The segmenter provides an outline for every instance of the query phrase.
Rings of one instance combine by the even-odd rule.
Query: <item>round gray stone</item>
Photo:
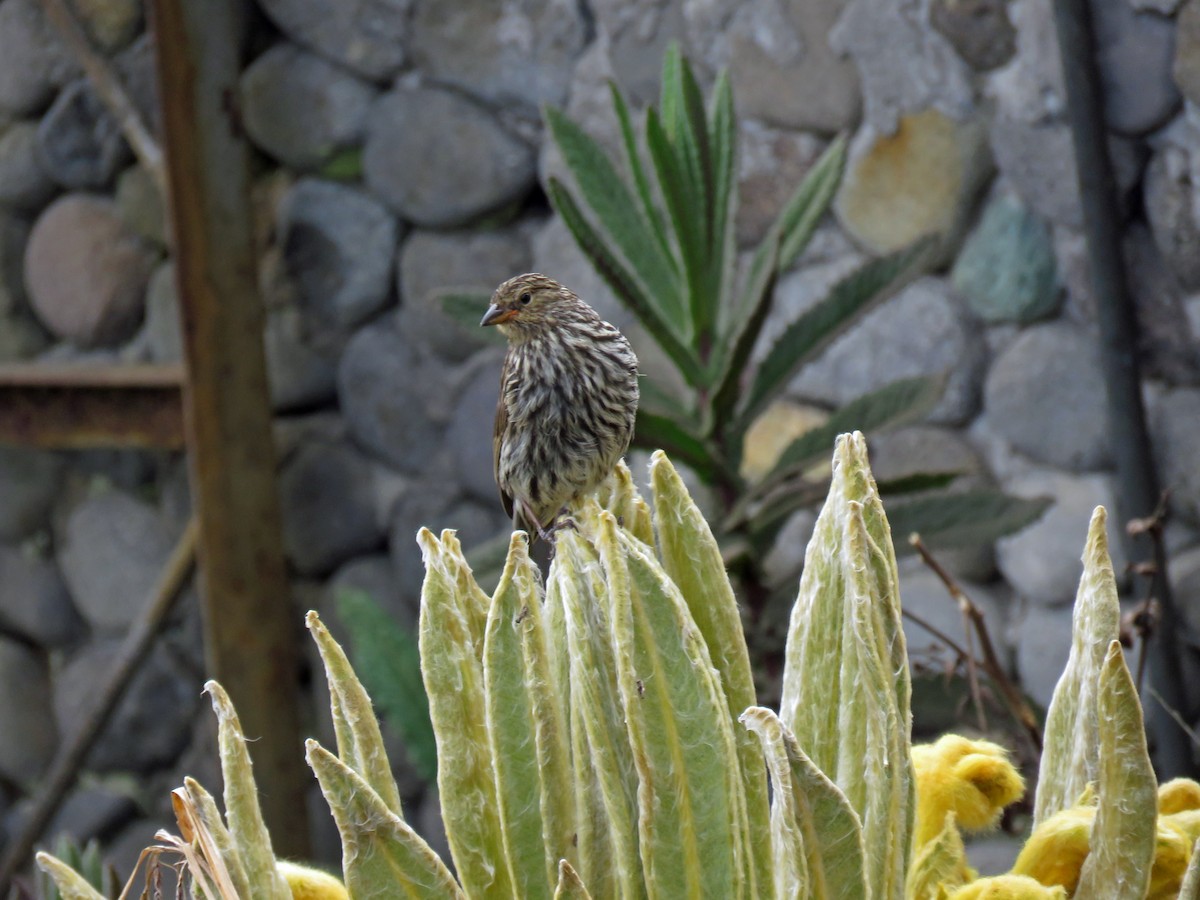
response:
[[[834,341],[817,359],[804,367],[789,389],[800,397],[839,406],[899,379],[949,373],[943,397],[927,419],[936,424],[957,424],[968,420],[978,409],[979,386],[985,362],[986,347],[977,327],[973,325],[943,282],[933,277],[921,278],[865,316],[852,329]]]
[[[295,286],[304,309],[319,325],[340,328],[357,325],[383,308],[390,298],[393,265],[400,233],[396,219],[385,207],[358,190],[328,181],[306,178],[297,182],[283,198],[278,211],[277,234],[282,249],[285,271]]]
[[[40,0],[4,0],[0,5],[0,115],[17,117],[40,111],[51,99],[56,89],[78,74],[78,68],[56,31],[47,19]]]
[[[49,524],[50,512],[61,483],[64,466],[61,458],[47,451],[18,447],[0,446],[0,540],[19,541]]]
[[[182,668],[164,645],[157,645],[138,669],[112,717],[88,756],[88,766],[100,772],[122,771],[143,774],[173,762],[185,747],[190,734],[190,722],[201,698],[194,676]],[[65,741],[77,732],[87,712],[95,703],[97,692],[107,681],[120,652],[122,641],[116,637],[94,640],[69,659],[55,679],[53,702],[54,719]]]
[[[335,601],[340,591],[349,590],[365,593],[379,606],[390,614],[396,622],[415,636],[417,629],[420,604],[411,603],[412,595],[405,596],[400,590],[396,580],[395,569],[389,556],[385,552],[355,558],[345,563],[333,574],[328,583],[328,591]]]
[[[54,562],[30,551],[0,544],[0,583],[5,587],[0,593],[0,630],[14,634],[45,648],[64,646],[79,636],[83,629],[83,624],[72,603],[64,582]]]
[[[1180,105],[1181,98],[1172,76],[1175,40],[1175,28],[1172,19],[1152,12],[1138,12],[1128,0],[1101,0],[1090,5],[1096,56],[1101,78],[1101,95],[1104,100],[1106,121],[1111,130],[1130,135],[1145,134],[1163,125]]]
[[[1169,570],[1174,601],[1187,626],[1194,631],[1200,632],[1200,545],[1171,556]]]
[[[1051,470],[1032,470],[1003,481],[1005,492],[1021,497],[1050,497],[1055,501],[1038,520],[1017,534],[999,539],[996,544],[997,567],[1019,596],[1043,605],[1069,604],[1075,596],[1082,571],[1081,559],[1092,514],[1098,504],[1110,511],[1109,535],[1111,555],[1117,577],[1121,578],[1127,562],[1117,529],[1115,498],[1110,477],[1098,475],[1077,476]]]
[[[575,61],[588,41],[588,26],[581,6],[560,0],[526,0],[513,4],[469,3],[446,3],[439,0],[415,0],[411,23],[410,49],[415,66],[438,82],[454,85],[499,106],[520,103],[535,109],[543,103],[562,104]]]
[[[808,0],[803,4],[766,2],[682,4],[689,42],[712,71],[727,67],[731,73],[739,114],[781,126],[830,134],[855,127],[861,107],[860,81],[853,62],[830,46],[829,33],[850,3],[845,0]],[[795,84],[821,84],[820,90],[796,91]]]
[[[448,361],[462,361],[488,343],[488,330],[475,325],[463,325],[442,312],[440,302],[443,292],[477,293],[488,297],[498,284],[515,274],[532,270],[530,244],[524,229],[507,228],[496,231],[470,232],[439,232],[419,230],[409,235],[400,252],[398,271],[398,292],[402,299],[398,321],[401,332],[411,343],[427,345]],[[486,306],[481,304],[480,319]]]
[[[1200,444],[1200,389],[1182,388],[1167,392],[1153,408],[1150,417],[1150,425],[1160,482],[1165,490],[1170,490],[1172,508],[1193,524],[1200,524],[1200,460],[1196,449]]]
[[[984,404],[993,429],[1020,451],[1036,460],[1071,471],[1095,470],[1107,466],[1111,458],[1111,442],[1097,341],[1070,323],[1056,322],[1027,329],[997,357],[988,374],[984,390]]]
[[[39,158],[37,147],[37,122],[19,121],[6,126],[0,133],[0,204],[15,210],[27,212],[39,209],[53,197],[58,188]]]
[[[1022,688],[1042,709],[1047,708],[1068,660],[1072,642],[1072,610],[1070,606],[1047,607],[1034,604],[1027,604],[1015,627],[1018,676]]]
[[[1008,5],[1002,0],[934,0],[929,12],[931,25],[949,41],[961,57],[977,71],[987,71],[1004,65],[1016,51],[1016,33],[1008,12]]]
[[[241,80],[245,128],[252,141],[265,152],[286,165],[303,170],[317,169],[340,151],[358,144],[362,138],[369,109],[379,91],[375,86],[356,77],[346,70],[292,44],[280,43],[263,53],[246,70]]]
[[[999,195],[988,206],[981,220],[967,240],[954,265],[952,277],[955,288],[963,294],[971,310],[986,322],[1012,322],[1025,323],[1051,315],[1057,310],[1060,298],[1052,237],[1045,223],[1014,198]]]
[[[119,168],[129,160],[130,152],[119,125],[101,101],[88,80],[82,79],[73,82],[61,91],[49,110],[39,123],[37,131],[37,147],[39,160],[51,177],[64,188],[71,190],[100,189],[111,183]]]
[[[460,95],[435,87],[400,88],[385,95],[372,107],[363,159],[365,180],[370,189],[405,218],[421,226],[445,228],[459,226],[521,198],[534,184],[536,169],[533,149],[505,129],[486,108]]]
[[[447,432],[447,442],[455,462],[459,482],[469,494],[485,503],[495,503],[499,497],[493,469],[493,452],[491,436],[499,395],[499,375],[502,364],[502,351],[490,352],[478,362],[469,364],[465,373],[466,385],[456,404]]]
[[[303,446],[285,463],[280,476],[280,494],[284,520],[283,532],[285,552],[293,567],[304,576],[327,574],[348,559],[381,546],[385,535],[374,511],[372,470],[368,460],[347,444],[315,442]]]
[[[5,779],[21,783],[31,781],[43,773],[51,762],[58,740],[58,732],[53,717],[46,714],[52,701],[48,662],[44,653],[0,635],[0,681],[5,687],[0,693],[0,773]]]
[[[70,194],[57,200],[37,219],[25,251],[25,281],[34,311],[51,332],[84,348],[117,344],[133,334],[142,315],[143,294],[157,254],[125,224],[112,200],[85,194]]]
[[[166,260],[155,269],[147,287],[145,303],[145,318],[142,333],[151,358],[158,362],[180,362],[183,357],[183,350],[180,315],[175,276],[174,262]]]
[[[1200,255],[1195,251],[1200,244],[1200,217],[1197,213],[1197,189],[1192,180],[1193,165],[1200,164],[1200,152],[1193,143],[1200,134],[1200,129],[1181,129],[1180,142],[1164,142],[1148,166],[1144,186],[1146,214],[1156,243],[1166,262],[1185,290],[1192,291],[1200,290]]]
[[[264,332],[264,345],[272,410],[279,412],[291,412],[307,410],[331,401],[336,395],[336,364],[312,346],[305,331],[299,311],[291,307],[284,307],[269,312]]]
[[[168,245],[166,214],[163,200],[151,174],[142,165],[135,165],[126,169],[118,176],[115,195],[116,202],[122,216],[135,232],[155,246],[165,250]]]
[[[154,509],[124,491],[115,489],[86,498],[69,513],[60,542],[59,563],[77,607],[91,626],[101,632],[124,632],[142,611],[172,550],[173,538],[165,529],[163,521]]]
[[[300,44],[372,80],[382,81],[394,76],[405,61],[409,12],[413,0],[278,0],[263,0],[261,7],[285,35]]]
[[[350,433],[359,444],[373,455],[408,474],[418,474],[425,470],[441,449],[442,430],[428,405],[447,406],[449,399],[443,371],[402,341],[391,322],[378,322],[364,327],[349,341],[340,359],[337,376],[338,396]]]

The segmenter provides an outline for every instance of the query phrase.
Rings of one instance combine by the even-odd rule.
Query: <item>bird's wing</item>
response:
[[[497,404],[493,436],[493,461],[494,476],[498,487],[503,508],[507,516],[511,519],[513,515],[513,499],[505,490],[500,480],[500,463],[503,441],[508,425],[508,413],[506,401],[504,394],[505,386],[508,382],[510,362],[506,353],[500,380],[500,393]]]

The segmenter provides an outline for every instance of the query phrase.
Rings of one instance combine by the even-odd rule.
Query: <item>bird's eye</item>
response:
[[[526,305],[530,303],[532,299],[531,293],[527,292],[520,294],[519,301],[522,305]]]

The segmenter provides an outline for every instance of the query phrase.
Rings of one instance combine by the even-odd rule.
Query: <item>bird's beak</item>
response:
[[[496,304],[491,304],[480,323],[481,326],[488,326],[501,324],[510,320],[516,316],[518,312],[514,309],[504,309]]]

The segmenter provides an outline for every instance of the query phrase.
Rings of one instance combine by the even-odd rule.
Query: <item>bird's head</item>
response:
[[[585,306],[574,293],[551,278],[537,273],[529,273],[514,277],[502,283],[493,294],[490,306],[480,322],[481,326],[496,325],[511,340],[517,340],[574,318]]]

